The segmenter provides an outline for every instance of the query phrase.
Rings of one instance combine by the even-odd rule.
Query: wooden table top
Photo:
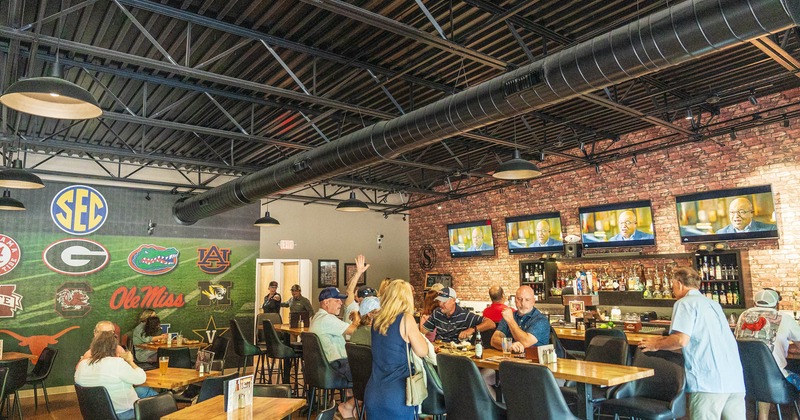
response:
[[[1,360],[6,361],[14,360],[26,358],[31,362],[35,364],[38,359],[38,357],[32,354],[23,353],[19,352],[3,352]]]
[[[585,337],[585,331],[570,328],[554,327],[553,328],[560,340],[569,340],[584,341]],[[644,338],[648,338],[659,337],[659,335],[642,333],[632,333],[626,331],[625,334],[628,340],[629,345],[634,346],[638,346]]]
[[[653,369],[617,365],[560,358],[557,363],[545,365],[550,369],[555,378],[595,385],[606,386],[612,386],[655,375]],[[484,349],[483,359],[474,359],[474,352],[453,352],[452,354],[469,356],[478,367],[498,370],[500,362],[507,360],[522,363],[535,363],[531,360],[512,357],[503,357],[502,352],[494,349]],[[450,353],[450,350],[442,350],[443,353]]]
[[[278,332],[288,333],[293,336],[298,336],[304,332],[309,332],[309,327],[299,328],[293,328],[288,324],[280,324],[278,325],[274,325],[275,330]]]
[[[201,418],[204,420],[224,420],[231,419],[240,420],[257,418],[270,419],[280,419],[289,415],[306,405],[305,399],[290,398],[253,397],[253,405],[244,409],[238,409],[230,413],[224,411],[224,396],[217,396],[199,403],[185,408],[162,417],[162,420],[194,420]]]
[[[200,342],[201,341],[187,343],[185,340],[182,345],[178,346],[173,342],[173,345],[169,347],[167,346],[166,342],[153,342],[142,344],[135,345],[138,348],[148,350],[156,351],[160,348],[179,348],[183,347],[192,348],[203,348],[207,347],[210,343]]]
[[[214,371],[206,373],[201,377],[195,369],[177,368],[169,367],[165,375],[160,375],[160,369],[154,369],[146,371],[147,379],[142,385],[148,386],[153,388],[168,389],[172,389],[203,381],[208,377],[221,375],[219,371]]]

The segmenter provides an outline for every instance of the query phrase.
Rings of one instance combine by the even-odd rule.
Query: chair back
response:
[[[328,409],[322,411],[317,414],[316,420],[330,420],[334,419],[334,417],[338,409],[336,405],[334,405],[334,406]]]
[[[5,394],[5,386],[9,371],[9,367],[0,367],[0,401],[4,398]]]
[[[202,385],[197,397],[197,403],[201,402],[219,395],[224,395],[224,388],[229,380],[233,379],[238,377],[236,371],[227,375],[214,376],[206,378],[202,383]]]
[[[629,355],[629,345],[626,339],[611,336],[601,335],[593,338],[586,350],[586,361],[614,364],[623,365],[628,365]]]
[[[423,360],[423,364],[426,374],[428,395],[422,404],[421,409],[422,413],[430,415],[437,416],[446,414],[446,408],[443,389],[441,380],[437,371],[434,367]]]
[[[258,321],[262,321],[266,320],[270,321],[273,325],[278,325],[283,324],[281,315],[278,313],[263,313],[258,315]]]
[[[158,420],[163,416],[177,411],[177,405],[174,397],[170,391],[157,395],[139,399],[134,402],[134,411],[136,420]]]
[[[291,385],[285,384],[255,384],[253,393],[254,397],[263,397],[286,398],[292,398],[292,390]]]
[[[372,350],[369,346],[347,343],[346,350],[353,381],[353,397],[360,401],[364,401],[365,392],[367,384],[371,375],[372,367]]]
[[[7,378],[5,384],[5,395],[15,392],[26,385],[29,361],[27,358],[22,358],[8,361],[0,361],[0,367],[4,367],[8,368]]]
[[[798,392],[793,385],[786,380],[767,345],[762,341],[755,339],[737,339],[737,343],[744,374],[747,397],[758,401],[776,404],[791,404],[798,396]]]
[[[238,323],[235,319],[230,319],[230,329],[233,333],[233,346],[235,354],[240,357],[251,356],[256,355],[260,353],[260,349],[251,343],[244,335]]]
[[[74,384],[81,414],[84,419],[107,420],[116,420],[118,419],[109,395],[105,387],[101,386],[89,387],[84,387]]]
[[[639,397],[666,402],[675,418],[683,417],[686,411],[685,390],[685,375],[683,367],[666,359],[647,355],[637,349],[633,362],[633,366],[654,369],[654,375],[650,377],[641,379],[621,385],[613,394],[613,398],[622,398]]]
[[[509,361],[500,362],[500,375],[503,385],[503,396],[506,401],[508,420],[539,420],[562,419],[577,419],[571,412],[552,373],[546,366],[535,364],[526,364]]]
[[[296,356],[294,349],[282,342],[274,328],[273,323],[268,320],[263,320],[263,331],[266,346],[267,356],[271,358],[290,358]],[[279,315],[277,314],[262,314],[265,315]]]
[[[621,338],[627,341],[627,338],[624,331],[616,329],[610,328],[590,328],[585,331],[584,345],[584,349],[588,349],[589,345],[594,337],[599,336],[609,336],[614,337]]]
[[[573,359],[573,357],[568,353],[557,335],[557,333],[551,325],[549,336],[550,343],[554,346],[555,351],[558,358],[566,358]]]
[[[304,381],[311,387],[323,389],[339,389],[352,387],[352,384],[347,382],[347,380],[333,370],[326,358],[317,334],[304,332],[301,336],[303,346],[304,376]]]
[[[437,359],[447,412],[447,417],[462,420],[492,420],[505,418],[505,407],[495,402],[491,396],[475,364],[467,357],[443,354],[437,355]]]
[[[227,353],[229,341],[227,338],[217,335],[214,339],[210,350],[214,352],[214,360],[225,360]]]
[[[189,348],[185,347],[169,348],[159,347],[157,351],[157,357],[169,357],[169,362],[167,366],[177,368],[193,368],[194,364],[191,358]]]

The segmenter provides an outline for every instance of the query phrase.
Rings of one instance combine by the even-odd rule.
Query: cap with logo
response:
[[[321,302],[327,299],[333,298],[336,299],[346,299],[347,295],[341,294],[337,287],[328,287],[320,291],[318,300]]]
[[[452,299],[456,299],[457,297],[456,290],[451,287],[445,287],[439,292],[439,296],[435,299],[442,302],[445,302],[452,298]]]
[[[276,281],[272,281],[269,283],[269,287],[278,287],[278,283]]]
[[[357,297],[361,298],[365,298],[371,296],[377,296],[377,292],[374,288],[367,286],[360,286],[357,291]]]
[[[378,298],[373,296],[367,296],[359,305],[359,315],[363,316],[375,310],[380,309],[380,302]]]
[[[757,292],[754,298],[756,306],[761,307],[772,308],[776,307],[781,299],[780,295],[777,291],[770,289],[764,289],[758,292]]]

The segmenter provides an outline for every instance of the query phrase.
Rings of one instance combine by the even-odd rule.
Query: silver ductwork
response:
[[[252,203],[268,195],[388,159],[437,141],[546,106],[660,70],[772,33],[790,28],[800,23],[800,0],[693,0],[681,3],[600,36],[561,51],[538,61],[394,119],[378,123],[306,152],[301,153],[274,165],[176,203],[173,208],[174,217],[182,224],[191,224],[201,219]]]

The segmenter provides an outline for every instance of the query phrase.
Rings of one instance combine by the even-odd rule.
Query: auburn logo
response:
[[[108,205],[104,197],[95,189],[87,186],[75,185],[62,189],[53,199],[51,205],[51,216],[55,224],[62,230],[73,235],[86,235],[97,231],[105,222],[108,216]]]
[[[218,274],[227,270],[230,266],[230,256],[231,250],[226,248],[218,248],[215,244],[208,248],[198,248],[198,260],[197,265],[200,269],[202,271],[209,274]]]

